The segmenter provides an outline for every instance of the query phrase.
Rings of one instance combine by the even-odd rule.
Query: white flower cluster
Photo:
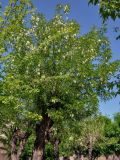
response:
[[[40,18],[39,20],[39,17],[34,16],[36,15],[32,15],[31,18],[31,20],[38,22],[39,22]]]

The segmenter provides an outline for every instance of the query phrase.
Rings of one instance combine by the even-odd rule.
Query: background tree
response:
[[[85,149],[88,153],[87,152],[88,158],[90,160],[94,159],[93,158],[93,149],[96,143],[97,142],[101,139],[102,139],[104,131],[104,123],[100,118],[100,117],[90,117],[86,119],[85,119],[82,124],[81,128],[81,132],[79,138],[78,136],[78,141],[76,138],[76,142],[79,143],[80,143],[81,147],[82,149],[82,147],[85,148]]]
[[[117,155],[119,158],[120,144],[119,146],[120,136],[119,138],[120,132],[120,128],[117,122],[116,124],[116,121],[112,121],[112,120],[106,117],[103,117],[104,123],[105,121],[104,125],[105,123],[104,130],[104,135],[102,139],[96,143],[95,147],[94,148],[94,154],[98,153],[96,154],[101,155],[105,155],[106,157],[107,160],[109,156],[110,155]],[[116,114],[116,115],[120,115],[118,114],[120,113]]]

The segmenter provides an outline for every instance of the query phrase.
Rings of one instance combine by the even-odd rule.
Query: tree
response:
[[[31,4],[27,1],[20,1],[20,3],[17,1],[9,1],[9,6],[6,6],[5,12],[4,13],[0,12],[0,30],[1,34],[0,35],[0,111],[0,117],[1,121],[0,128],[0,134],[4,133],[4,134],[8,132],[11,136],[9,140],[9,136],[2,140],[5,142],[5,147],[7,142],[7,150],[10,149],[9,156],[12,157],[19,157],[24,146],[23,140],[24,142],[27,140],[28,136],[28,132],[29,121],[25,122],[27,121],[21,117],[20,118],[16,109],[12,109],[15,107],[11,107],[11,105],[15,105],[16,102],[11,102],[15,100],[10,96],[7,101],[8,94],[4,92],[7,92],[2,88],[4,88],[4,84],[3,82],[6,74],[5,70],[4,65],[8,60],[9,62],[10,55],[9,53],[12,48],[11,44],[10,43],[15,41],[14,36],[18,34],[23,26],[22,23],[23,18],[25,18],[31,11]],[[5,129],[5,127],[7,123],[9,127],[13,124],[14,124],[12,129],[10,132],[10,129],[6,127]],[[17,135],[17,134],[19,130],[20,135]],[[22,137],[25,136],[24,138]]]
[[[79,143],[77,144],[81,147],[79,148],[83,148],[87,151],[88,159],[91,160],[93,159],[93,150],[95,146],[96,143],[101,139],[102,139],[104,131],[104,123],[100,117],[89,117],[82,122],[84,123],[81,123],[81,132],[78,137],[78,139],[76,139],[76,143]]]
[[[105,121],[104,125],[105,123],[104,130],[104,135],[102,139],[96,143],[95,147],[94,148],[94,154],[95,152],[99,155],[105,155],[107,160],[108,158],[108,156],[111,155],[115,155],[119,156],[120,150],[120,128],[118,124],[117,125],[116,121],[112,121],[112,120],[106,117],[103,117],[104,123]]]
[[[79,34],[79,26],[74,20],[66,20],[61,13],[57,14],[49,21],[46,20],[44,16],[36,12],[32,13],[29,10],[28,4],[26,7],[26,1],[16,1],[14,7],[11,3],[15,1],[10,1],[10,4],[5,12],[7,17],[4,21],[4,26],[2,31],[5,38],[4,44],[8,53],[7,55],[1,55],[7,60],[3,62],[4,68],[3,72],[5,77],[2,80],[2,95],[0,100],[1,106],[8,112],[9,110],[9,121],[13,120],[19,122],[24,121],[28,123],[32,121],[35,124],[36,138],[34,146],[33,157],[34,160],[42,160],[44,157],[46,140],[50,130],[54,124],[59,129],[59,124],[65,120],[76,119],[77,116],[80,120],[81,111],[85,113],[89,112],[90,113],[98,107],[99,97],[111,98],[111,95],[108,91],[107,84],[114,76],[119,66],[119,61],[111,62],[111,50],[107,38],[99,30],[93,29],[88,33],[82,36]],[[26,21],[26,16],[29,12],[29,20]]]

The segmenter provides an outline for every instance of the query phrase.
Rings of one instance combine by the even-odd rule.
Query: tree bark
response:
[[[59,160],[59,145],[60,141],[57,139],[55,139],[54,144],[54,160]]]
[[[26,132],[27,133],[22,132],[18,129],[19,130],[15,130],[13,135],[11,147],[11,160],[19,160],[21,155],[26,143],[28,138],[30,135],[30,133]],[[17,146],[17,144],[19,141],[19,146]]]
[[[83,156],[80,150],[78,150],[75,152],[76,156],[76,160],[83,160]]]
[[[45,116],[44,114],[42,121],[40,123],[36,124],[36,139],[34,145],[34,149],[33,153],[32,160],[45,160],[45,143],[46,137],[48,133],[51,126],[51,121],[47,114]]]
[[[109,156],[108,155],[104,156],[106,157],[106,160],[108,160]]]
[[[19,149],[18,147],[17,156],[17,160],[19,160],[23,150],[24,150],[25,145],[30,135],[30,133],[26,132],[25,134],[21,135],[20,140]]]
[[[82,160],[84,160],[83,155],[80,155],[79,159]]]
[[[119,160],[120,160],[120,155],[118,155]]]
[[[92,147],[89,143],[88,152],[88,159],[91,160],[92,160]]]
[[[16,134],[17,130],[15,130],[13,134],[13,136],[11,144],[11,160],[17,160],[17,145],[16,147],[17,143],[17,138]]]
[[[114,154],[113,156],[113,160],[116,160],[116,155]]]
[[[63,160],[70,160],[70,158],[68,157],[64,157]]]

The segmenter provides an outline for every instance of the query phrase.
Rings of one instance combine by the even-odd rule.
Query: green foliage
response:
[[[46,160],[53,160],[54,158],[53,153],[54,151],[53,150],[53,146],[50,142],[46,144],[45,150],[45,154]]]
[[[97,142],[94,148],[94,154],[98,156],[99,155],[110,155],[114,154],[119,155],[120,149],[120,127],[114,120],[114,122],[109,119],[107,121],[105,119],[106,124],[105,122],[104,132],[104,136],[101,140]],[[118,114],[119,116],[119,113]]]
[[[59,15],[62,11],[66,14],[68,14],[70,11],[70,5],[68,4],[65,5],[59,4],[56,6],[56,11]]]
[[[32,156],[34,145],[35,138],[35,134],[31,134],[31,135],[28,139],[23,151],[21,156],[21,160],[24,160],[30,158]]]
[[[23,1],[15,5],[12,11],[9,5],[4,12],[8,18],[7,22],[5,23],[6,27],[3,28],[3,34],[6,39],[7,49],[10,53],[4,56],[8,60],[4,62],[6,75],[4,79],[3,86],[4,93],[1,98],[2,105],[9,107],[16,114],[20,114],[23,118],[38,121],[42,118],[41,115],[44,107],[45,112],[49,112],[50,116],[56,117],[55,114],[62,116],[71,112],[76,113],[76,110],[81,112],[81,108],[85,106],[98,106],[98,96],[109,97],[109,94],[106,90],[106,85],[115,72],[119,62],[110,63],[111,52],[108,40],[104,36],[100,36],[100,32],[96,30],[92,30],[87,34],[83,36],[79,36],[79,25],[75,22],[71,20],[66,21],[62,16],[58,14],[51,20],[49,22],[41,15],[34,13],[31,17],[29,22],[24,22],[24,19],[28,12],[29,5]],[[61,109],[56,112],[56,105]],[[22,9],[21,17],[19,14]],[[27,24],[31,24],[29,28]],[[65,109],[67,113],[63,113]],[[97,60],[96,65],[94,62]],[[12,23],[14,19],[15,23]],[[64,109],[61,107],[64,106]]]
[[[119,8],[120,4],[120,1],[118,0],[100,0],[102,1],[98,0],[89,0],[89,4],[91,4],[95,5],[99,4],[100,8],[99,11],[104,21],[105,20],[109,18],[109,17],[113,19],[114,20],[118,18],[120,18],[120,6]]]
[[[115,21],[115,20],[120,18],[120,6],[119,8],[120,4],[120,1],[118,0],[89,0],[89,4],[95,5],[99,5],[99,12],[103,20],[103,22],[105,22],[110,18]],[[115,32],[116,32],[120,33],[120,28],[119,27],[115,27]],[[116,37],[117,40],[120,39],[120,34]]]
[[[120,127],[120,112],[119,112],[115,114],[114,116],[114,120]]]

